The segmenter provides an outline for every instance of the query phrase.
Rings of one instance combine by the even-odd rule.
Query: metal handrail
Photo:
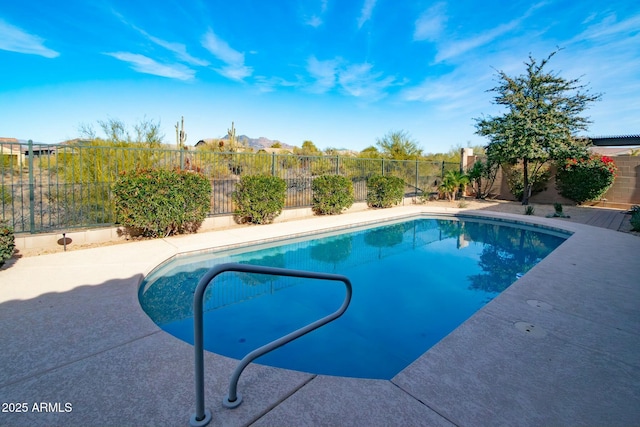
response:
[[[234,408],[240,405],[243,397],[237,391],[237,384],[241,374],[248,364],[257,358],[338,318],[345,312],[350,302],[352,294],[352,286],[350,281],[347,277],[342,275],[298,270],[233,263],[225,263],[213,267],[200,279],[194,294],[194,333],[195,367],[196,411],[190,419],[190,425],[194,427],[201,427],[207,425],[212,419],[211,411],[204,408],[204,357],[203,334],[203,302],[205,290],[215,277],[224,272],[242,272],[323,280],[342,281],[346,288],[346,296],[340,308],[335,312],[252,351],[243,358],[234,372],[230,381],[229,392],[223,401],[223,405],[228,408]]]

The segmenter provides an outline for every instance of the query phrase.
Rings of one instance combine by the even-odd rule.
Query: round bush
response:
[[[561,195],[580,204],[588,201],[600,199],[607,191],[613,183],[617,172],[617,167],[611,158],[604,156],[594,156],[586,158],[578,159],[568,159],[558,166],[556,177],[556,185],[558,190]]]
[[[323,175],[314,179],[312,183],[313,198],[312,203],[312,208],[315,213],[321,215],[329,215],[340,214],[344,210],[352,206],[355,200],[353,184],[350,179],[340,175]]]
[[[7,221],[0,221],[0,266],[2,266],[6,260],[10,259],[14,253],[15,247],[15,241],[14,232],[13,228],[9,225]]]
[[[164,237],[174,234],[197,231],[210,209],[211,184],[203,175],[189,171],[140,169],[135,171],[122,173],[114,185],[114,195],[117,221],[125,227],[136,230],[144,237]]]
[[[236,206],[235,213],[236,218],[242,223],[246,223],[263,224],[272,222],[282,211],[285,205],[286,191],[286,182],[281,178],[275,176],[265,175],[246,175],[241,177],[232,196],[232,198]]]
[[[387,208],[401,203],[404,196],[404,182],[401,178],[392,176],[384,176],[378,175],[376,176],[372,176],[367,182],[367,203],[369,207],[380,208]]]

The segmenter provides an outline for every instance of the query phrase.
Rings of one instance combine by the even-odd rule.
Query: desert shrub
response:
[[[554,208],[556,214],[561,215],[559,214],[563,214],[563,207],[561,203],[557,203],[557,202],[553,204]]]
[[[264,175],[246,175],[241,177],[232,196],[236,209],[234,213],[239,222],[243,223],[247,222],[257,224],[269,223],[282,212],[285,204],[286,190],[287,186],[285,180],[276,176]]]
[[[587,201],[600,199],[613,184],[617,171],[617,167],[610,157],[593,155],[586,158],[574,158],[568,159],[558,165],[556,177],[556,185],[558,190],[561,195],[580,204]]]
[[[507,183],[512,194],[517,200],[522,201],[524,194],[524,174],[522,165],[516,165],[514,166],[507,166],[503,168],[507,176]],[[532,196],[546,190],[548,181],[551,176],[551,174],[548,167],[542,167],[534,172],[530,172],[529,180],[532,185],[531,190],[531,196]]]
[[[631,209],[631,213],[632,215],[630,221],[632,228],[633,231],[640,231],[640,206],[638,205],[634,205]]]
[[[387,208],[398,204],[402,201],[404,194],[404,181],[400,178],[392,176],[385,176],[377,175],[369,178],[367,182],[367,203],[369,207],[382,208]]]
[[[13,228],[9,225],[7,221],[0,221],[0,266],[2,266],[6,260],[10,259],[14,252],[15,246],[15,241],[14,232]]]
[[[485,199],[489,194],[495,182],[498,170],[499,170],[499,164],[488,160],[484,161],[478,159],[468,171],[467,174],[469,180],[472,186],[476,199]]]
[[[11,190],[9,189],[5,189],[5,187],[4,186],[0,186],[0,204],[3,205],[7,205],[11,204],[13,199],[12,197]]]
[[[312,203],[312,208],[315,213],[321,215],[330,215],[339,214],[344,210],[352,206],[355,200],[353,184],[351,180],[346,177],[339,175],[323,175],[314,179],[312,183],[313,198]]]
[[[203,175],[189,171],[141,169],[135,171],[125,172],[120,175],[113,187],[116,215],[118,223],[147,237],[164,237],[174,234],[193,232],[197,230],[208,213],[210,206],[211,184]]]

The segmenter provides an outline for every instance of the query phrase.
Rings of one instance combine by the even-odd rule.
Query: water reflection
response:
[[[333,266],[334,273],[337,269],[337,265],[342,263],[350,258],[353,246],[353,240],[351,235],[339,235],[324,239],[310,248],[310,257],[314,260],[327,263]]]
[[[140,298],[142,307],[156,323],[160,325],[191,317],[193,293],[200,278],[214,265],[230,262],[324,272],[332,272],[349,275],[373,262],[378,269],[383,261],[387,263],[386,269],[402,275],[414,269],[435,269],[443,279],[454,270],[464,269],[469,290],[494,294],[504,290],[560,244],[565,238],[528,229],[513,227],[506,224],[487,223],[468,220],[451,220],[419,219],[366,230],[247,252],[224,255],[201,255],[189,261],[183,259],[174,269],[170,266],[150,276],[141,289]],[[205,294],[205,312],[272,293],[302,283],[300,279],[242,273],[224,273],[216,278],[215,286],[210,286]],[[384,279],[379,276],[365,279],[369,283],[374,283]],[[476,259],[472,266],[467,261],[471,258]],[[439,261],[431,260],[435,254]]]
[[[468,276],[471,289],[479,290],[492,293],[499,293],[503,291],[557,247],[565,238],[529,229],[506,226],[502,224],[485,223],[469,221],[446,221],[440,220],[439,225],[442,233],[448,237],[457,239],[459,249],[465,247],[471,242],[484,245],[479,257],[478,264],[482,272]]]

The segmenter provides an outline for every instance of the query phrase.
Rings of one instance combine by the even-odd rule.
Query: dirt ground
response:
[[[457,200],[452,202],[441,200],[426,202],[430,206],[453,207],[459,207],[467,209],[478,209],[499,212],[524,215],[525,207],[518,202],[514,202],[495,200],[484,200],[466,199],[463,201]],[[599,209],[595,207],[569,206],[563,206],[563,213],[569,216],[568,221],[574,221],[580,223],[585,223],[592,213],[592,209]],[[15,258],[41,255],[49,253],[60,252],[59,249],[32,248],[18,251],[14,255]],[[112,241],[90,244],[69,246],[67,250],[81,250],[94,247],[107,246],[129,243],[134,240],[127,240],[123,241]],[[554,213],[554,206],[549,204],[531,204],[534,208],[534,216],[545,217]],[[618,231],[633,234],[640,237],[640,232],[631,231],[631,226],[630,221],[631,215],[627,214]],[[238,225],[239,228],[244,225]]]

